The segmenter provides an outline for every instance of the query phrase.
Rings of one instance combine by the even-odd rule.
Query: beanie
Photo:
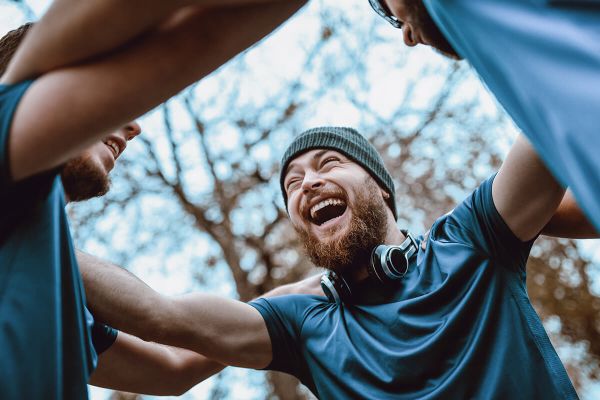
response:
[[[287,196],[284,185],[285,172],[290,162],[295,158],[305,152],[316,149],[331,149],[340,152],[363,167],[379,185],[389,193],[390,197],[387,202],[393,213],[395,219],[397,219],[397,213],[395,199],[395,187],[391,176],[385,167],[382,157],[368,140],[354,129],[346,127],[318,127],[306,131],[297,136],[284,153],[281,163],[280,184],[285,205],[287,210]]]

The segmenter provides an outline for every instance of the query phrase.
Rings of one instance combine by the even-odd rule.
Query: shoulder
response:
[[[322,296],[302,294],[291,294],[287,295],[276,296],[267,298],[263,297],[253,300],[249,304],[260,311],[262,315],[263,312],[282,314],[290,316],[296,315],[297,316],[303,315],[312,310],[325,306],[329,304],[326,297]]]
[[[326,297],[322,296],[301,294],[292,294],[266,298],[259,298],[248,303],[259,312],[268,326],[277,325],[283,325],[292,330],[299,332],[306,321],[311,319],[316,315],[331,308],[335,305],[329,302]]]
[[[492,194],[492,188],[496,173],[484,181],[468,196],[451,211],[437,219],[431,229],[430,235],[433,240],[444,242],[455,242],[469,245],[479,249],[485,253],[489,253],[489,242],[507,235],[505,225],[494,205]]]
[[[0,185],[4,186],[11,182],[11,178],[8,161],[8,145],[10,129],[15,111],[23,95],[32,82],[26,81],[21,83],[12,85],[0,85]]]

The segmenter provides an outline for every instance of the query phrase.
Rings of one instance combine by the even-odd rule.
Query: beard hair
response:
[[[108,192],[110,188],[110,179],[99,167],[94,164],[92,160],[84,156],[70,160],[65,164],[61,172],[61,177],[66,196],[72,202],[82,201],[102,196]]]
[[[463,59],[456,51],[440,30],[431,17],[428,11],[425,7],[422,0],[406,0],[407,11],[416,25],[420,28],[424,36],[429,42],[430,46],[432,47],[444,56],[457,60]]]
[[[365,183],[366,190],[362,193],[358,193],[347,233],[337,241],[330,240],[322,241],[312,235],[306,230],[296,226],[294,227],[299,234],[306,253],[314,264],[320,267],[342,273],[350,269],[353,265],[359,266],[369,262],[373,248],[384,242],[387,231],[387,218],[386,209],[387,205],[379,195],[380,187],[369,177]],[[342,228],[336,227],[332,231],[332,235]]]

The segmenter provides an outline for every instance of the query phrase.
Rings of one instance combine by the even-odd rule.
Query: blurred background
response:
[[[144,133],[133,141],[115,169],[111,191],[106,197],[70,206],[68,210],[77,247],[128,268],[158,291],[173,295],[193,291],[209,292],[246,301],[281,284],[292,282],[318,272],[303,255],[286,215],[278,185],[279,160],[294,134],[319,125],[353,126],[370,138],[381,152],[396,182],[400,225],[422,234],[437,217],[449,211],[497,168],[518,132],[466,63],[447,60],[427,48],[406,49],[399,32],[375,16],[366,0],[313,0],[279,30],[208,77],[139,120]],[[600,398],[599,364],[600,350],[600,250],[597,241],[558,240],[541,237],[532,250],[528,268],[528,292],[582,399]],[[311,399],[311,394],[288,375],[229,368],[183,395],[182,399]],[[45,0],[26,1],[0,0],[0,35],[42,15],[49,2]],[[153,398],[90,387],[92,399],[146,399]]]

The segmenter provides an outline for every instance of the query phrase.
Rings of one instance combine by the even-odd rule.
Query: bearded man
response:
[[[528,298],[525,285],[526,261],[532,244],[559,207],[565,193],[524,138],[518,139],[499,172],[482,183],[466,200],[434,223],[427,238],[414,238],[396,226],[395,186],[376,149],[361,135],[351,128],[325,127],[305,131],[294,140],[283,156],[280,184],[291,222],[302,239],[309,256],[317,265],[331,270],[323,281],[331,300],[319,293],[283,295],[247,303],[196,293],[173,298],[162,296],[125,271],[107,266],[81,267],[92,309],[104,320],[119,328],[149,340],[190,349],[226,365],[282,371],[296,376],[321,399],[394,398],[412,399],[515,398],[572,399],[578,397]],[[402,253],[383,268],[377,262],[382,243]],[[403,264],[405,268],[388,273],[385,268]]]
[[[600,147],[599,125],[600,89],[600,1],[596,0],[368,0],[375,11],[395,27],[402,29],[404,42],[409,46],[420,44],[428,45],[455,59],[464,58],[472,65],[486,85],[531,142],[552,173],[563,186],[569,188],[596,229],[600,232],[600,158],[597,154]]]

